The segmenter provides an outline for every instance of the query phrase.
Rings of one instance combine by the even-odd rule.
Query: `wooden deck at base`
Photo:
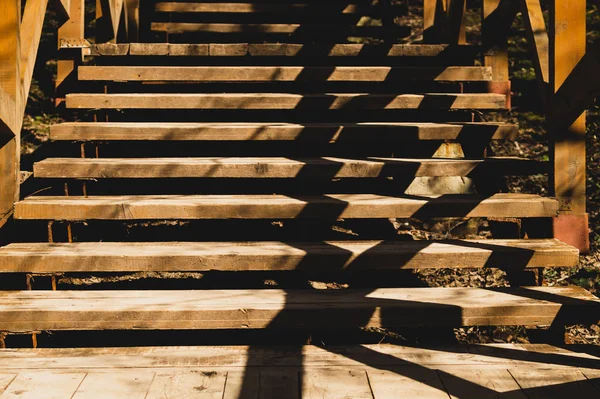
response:
[[[180,123],[108,122],[69,122],[50,126],[50,139],[57,141],[131,140],[206,141],[297,141],[336,142],[377,140],[388,141],[419,140],[453,140],[469,138],[474,139],[515,139],[518,135],[518,125],[502,123],[458,123],[454,124],[432,123],[347,123],[343,124],[329,123],[310,123],[304,124],[282,123]]]
[[[139,93],[125,94],[72,93],[66,95],[66,108],[93,109],[195,109],[286,110],[385,110],[412,109],[442,110],[465,109],[482,109],[497,110],[506,108],[506,95],[486,93],[462,94],[443,94],[439,93],[429,94],[353,94],[349,93],[327,94],[250,93],[200,94],[183,93],[173,94]]]
[[[389,328],[423,326],[525,325],[529,326],[559,324],[592,324],[600,321],[600,300],[584,289],[577,287],[522,287],[518,288],[395,288],[328,290],[290,290],[268,289],[259,290],[125,291],[0,291],[0,331],[13,332],[73,330],[97,330],[230,329],[295,328],[306,329],[341,328]]]
[[[371,194],[328,194],[320,196],[302,196],[297,198],[283,195],[161,195],[101,196],[82,197],[32,196],[15,204],[14,219],[71,220],[102,219],[109,220],[213,219],[304,219],[319,218],[325,220],[336,220],[342,218],[397,218],[464,217],[555,217],[558,211],[557,200],[526,194],[496,194],[487,198],[456,195],[443,196],[436,198],[412,198],[383,196]]]
[[[334,398],[371,399],[425,398],[432,399],[465,398],[482,399],[492,398],[533,399],[595,398],[600,394],[599,356],[579,352],[578,346],[572,349],[541,345],[498,344],[424,348],[378,344],[380,345],[279,347],[275,348],[234,346],[50,349],[0,349],[0,392],[7,398],[125,398],[147,399],[191,397],[213,399],[269,398],[308,399]]]
[[[524,268],[551,267],[572,267],[578,265],[578,250],[557,240],[478,240],[428,241],[343,241],[309,242],[120,242],[74,243],[14,243],[0,248],[0,272],[43,273],[87,272],[202,271],[271,271],[294,270],[319,272],[440,268],[473,268],[498,267],[507,270],[520,270]]]

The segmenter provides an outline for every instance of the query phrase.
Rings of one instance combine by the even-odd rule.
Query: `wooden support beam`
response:
[[[550,81],[549,72],[549,40],[542,10],[540,0],[521,0],[521,8],[523,19],[526,29],[526,33],[530,46],[533,57],[534,67],[539,88],[542,95],[542,102],[545,104],[547,100],[548,90]]]
[[[22,122],[23,101],[24,97],[20,80],[21,50],[20,26],[21,18],[21,2],[17,0],[0,0],[0,57],[0,190],[0,219],[5,220],[12,212],[14,203],[18,198],[18,188],[19,152],[20,133]]]
[[[464,18],[466,11],[466,0],[425,0],[424,5],[424,41],[428,43],[466,44],[466,27],[464,23]]]
[[[70,19],[58,29],[58,39],[59,47],[62,39],[72,39],[83,40],[85,37],[84,30],[85,26],[84,13],[85,9],[84,0],[70,0]],[[56,82],[55,81],[57,105],[63,101],[62,97],[64,97],[65,89],[64,85],[66,81],[73,78],[76,66],[81,60],[78,56],[78,59],[58,59]]]
[[[125,13],[127,12],[124,6],[127,2],[124,0],[96,0],[96,32],[97,42],[103,42],[116,43],[120,28],[124,26],[126,30],[127,25],[126,18],[122,18]],[[132,19],[135,19],[135,13],[131,12]],[[134,2],[130,2],[130,4],[135,4],[135,0]]]
[[[589,234],[586,211],[586,145],[585,141],[586,125],[586,116],[583,112],[571,125],[565,128],[563,123],[552,114],[548,115],[549,125],[552,140],[551,153],[554,166],[550,186],[559,202],[560,213],[554,224],[556,237],[584,251],[589,250]],[[586,53],[586,0],[555,0],[550,3],[550,83],[553,93],[557,92],[583,59]],[[587,87],[581,87],[581,91],[586,91]]]
[[[43,26],[48,0],[27,0],[22,21],[20,36],[21,44],[21,57],[20,76],[22,88],[23,101],[23,108],[26,104],[32,78]]]
[[[140,12],[140,0],[124,0],[125,8],[126,24],[127,36],[129,42],[139,42]]]

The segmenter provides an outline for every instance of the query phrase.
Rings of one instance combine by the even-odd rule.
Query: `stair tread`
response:
[[[392,94],[342,93],[310,94],[268,93],[203,93],[199,94],[185,93],[170,94],[148,93],[113,94],[85,93],[72,93],[66,95],[66,108],[109,109],[243,109],[259,110],[263,109],[282,110],[376,110],[411,109],[445,110],[456,109],[506,109],[506,96],[501,94],[487,93],[466,93]]]
[[[79,66],[78,71],[78,80],[124,81],[164,81],[195,82],[267,82],[298,81],[337,82],[351,81],[358,82],[385,82],[419,80],[434,81],[492,81],[492,71],[490,67],[464,66],[430,67],[353,66],[318,67],[300,66],[178,66],[174,67],[162,66]]]
[[[0,291],[0,330],[9,332],[42,330],[147,329],[297,328],[341,328],[364,327],[388,328],[405,326],[538,325],[549,325],[555,322],[566,323],[583,320],[597,322],[600,317],[600,300],[581,287],[529,287],[525,288],[396,288],[329,290],[286,290],[274,289],[252,290],[234,290],[136,291]]]
[[[240,2],[216,3],[207,2],[197,3],[175,2],[166,2],[157,2],[155,8],[156,12],[187,13],[287,13],[291,13],[295,14],[302,13],[310,15],[315,12],[315,4],[305,3],[288,3],[290,4]],[[320,13],[324,12],[336,14],[361,14],[375,11],[375,7],[363,2],[349,2],[342,4],[329,3],[320,4],[316,7]]]
[[[42,273],[59,272],[130,272],[153,271],[269,271],[282,270],[327,271],[386,270],[440,268],[481,268],[496,267],[504,269],[515,269],[543,267],[575,267],[578,263],[579,250],[556,239],[532,239],[528,240],[508,239],[487,240],[401,241],[361,241],[283,242],[272,241],[244,242],[95,242],[73,243],[14,243],[0,248],[0,272]]]
[[[464,138],[514,139],[518,134],[518,125],[504,123],[400,123],[386,122],[342,123],[307,123],[303,124],[287,123],[207,123],[91,122],[68,122],[51,126],[49,137],[53,140],[204,140],[208,141],[219,140],[305,140],[330,142],[379,139],[386,140],[454,140]]]
[[[349,57],[355,56],[366,57],[378,56],[391,57],[436,57],[441,55],[470,56],[476,55],[480,47],[471,45],[419,44],[393,44],[389,45],[346,43],[331,44],[327,45],[295,43],[142,43],[120,44],[104,43],[102,44],[93,44],[91,48],[92,54],[98,56],[122,56],[126,55],[145,56],[167,55],[172,56],[300,56]]]
[[[403,218],[458,217],[555,217],[558,211],[557,200],[530,194],[496,194],[487,198],[458,195],[446,195],[435,198],[415,197],[395,197],[370,194],[327,194],[318,196],[301,196],[297,198],[283,195],[144,195],[80,197],[32,196],[16,203],[14,217],[18,219],[69,220],[101,219],[106,220],[195,219],[270,219],[319,218],[325,220],[336,220],[342,218]]]
[[[370,178],[396,176],[431,176],[435,177],[452,176],[468,176],[474,173],[480,174],[484,173],[498,175],[524,175],[542,172],[546,163],[517,157],[492,157],[481,159],[458,159],[438,158],[426,159],[369,157],[362,159],[349,159],[333,157],[307,158],[263,157],[207,157],[203,158],[183,157],[171,158],[48,158],[34,164],[34,176],[50,178],[305,178]]]

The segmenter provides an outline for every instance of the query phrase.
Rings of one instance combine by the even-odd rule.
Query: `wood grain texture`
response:
[[[325,368],[305,371],[302,377],[302,398],[313,399],[329,398],[334,399],[345,399],[349,398],[358,399],[373,399],[373,397],[367,376],[365,372],[361,370],[344,370]]]
[[[600,357],[596,354],[589,354],[570,347],[558,347],[546,344],[497,344],[455,345],[435,347],[420,347],[381,343],[360,345],[294,346],[183,346],[91,348],[51,348],[29,349],[25,348],[0,350],[0,368],[3,373],[34,371],[77,370],[98,372],[124,368],[135,369],[159,369],[173,371],[192,368],[210,372],[235,370],[242,373],[247,366],[249,372],[256,372],[263,367],[303,367],[307,369],[315,367],[357,368],[374,367],[368,373],[394,367],[415,366],[419,369],[425,368],[442,370],[472,368],[479,370],[518,368],[568,370],[581,369],[592,377],[596,376]],[[418,372],[412,373],[416,380],[423,381],[423,374]],[[234,379],[232,372],[228,372],[228,383]]]
[[[262,109],[283,110],[365,110],[414,109],[505,109],[506,99],[504,95],[485,93],[463,94],[395,94],[352,94],[348,93],[328,94],[248,93],[202,94],[181,93],[177,94],[121,94],[73,93],[66,96],[68,108],[109,109],[239,109],[258,110]]]
[[[572,267],[578,265],[578,250],[559,241],[551,240],[482,240],[430,241],[346,241],[308,242],[203,242],[131,243],[104,242],[94,243],[14,243],[0,248],[0,272],[42,273],[65,272],[126,272],[149,271],[190,271],[299,270],[307,271],[420,269],[425,268],[472,268],[495,267],[510,269],[545,267]]]
[[[14,217],[18,219],[73,220],[99,219],[110,220],[183,219],[305,219],[318,218],[330,220],[350,218],[471,217],[551,217],[556,215],[558,207],[555,200],[527,194],[497,194],[487,198],[455,195],[419,199],[368,194],[328,194],[319,196],[292,197],[281,195],[161,195],[70,197],[37,196],[29,197],[15,205]]]
[[[566,324],[595,323],[600,319],[600,300],[582,288],[574,287],[530,287],[509,289],[451,288],[389,288],[369,290],[348,289],[344,290],[239,290],[143,291],[0,291],[0,330],[10,332],[66,330],[140,329],[145,330],[178,329],[344,328],[370,327],[377,328],[390,328],[426,325],[430,327],[485,325],[549,325],[554,322]]]
[[[342,178],[372,178],[422,176],[443,177],[447,176],[494,175],[498,176],[527,175],[546,172],[546,163],[515,157],[505,157],[478,159],[451,159],[439,158],[431,159],[387,158],[371,157],[364,159],[350,159],[330,157],[295,159],[279,157],[275,158],[249,158],[53,158],[49,158],[34,164],[34,176],[40,178],[231,178],[256,178],[261,179],[276,178],[280,179],[305,178],[327,180]]]
[[[148,391],[144,399],[167,399],[171,398],[194,399],[223,399],[224,390],[227,377],[227,373],[223,372],[206,372],[190,369],[175,372],[165,371],[156,373]]]
[[[50,139],[56,141],[132,140],[203,141],[288,141],[293,140],[306,141],[336,142],[374,140],[400,141],[405,140],[427,140],[488,139],[515,139],[518,135],[518,126],[513,124],[499,123],[458,123],[454,124],[432,123],[393,123],[389,122],[371,123],[308,123],[304,124],[282,123],[167,123],[121,122],[68,122],[50,126]]]
[[[120,56],[124,55],[149,56],[163,55],[176,56],[256,56],[260,57],[297,56],[352,57],[369,57],[373,56],[386,57],[436,57],[440,56],[471,57],[479,53],[479,47],[471,45],[450,46],[443,44],[394,44],[388,45],[345,43],[336,43],[327,45],[296,43],[230,43],[226,44],[218,43],[183,43],[179,44],[171,43],[138,43],[124,44],[101,43],[92,45],[91,52],[93,56]],[[169,51],[166,55],[164,51],[166,46]],[[135,51],[129,52],[130,47]]]
[[[12,381],[1,395],[2,399],[37,399],[41,398],[54,399],[58,399],[71,398],[87,374],[83,372],[40,371],[26,371],[18,374]]]
[[[492,73],[491,68],[483,67],[391,67],[385,66],[379,67],[357,66],[316,67],[294,66],[274,66],[236,67],[226,66],[186,67],[182,66],[174,67],[92,66],[79,66],[78,71],[78,80],[123,81],[207,82],[274,82],[291,81],[302,82],[306,81],[327,82],[388,82],[417,80],[434,81],[491,81]],[[164,52],[157,52],[157,55],[166,55],[169,51],[165,44]],[[133,43],[130,52],[134,52]]]

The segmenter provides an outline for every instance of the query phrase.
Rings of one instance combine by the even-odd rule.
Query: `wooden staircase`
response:
[[[531,194],[507,192],[504,176],[546,174],[552,169],[548,162],[493,155],[490,141],[517,139],[519,127],[506,122],[489,122],[488,112],[506,111],[510,98],[491,91],[494,68],[480,65],[480,49],[472,45],[400,44],[408,31],[393,21],[406,11],[403,7],[371,6],[371,2],[217,3],[157,2],[140,30],[140,43],[94,43],[74,79],[63,84],[65,113],[77,120],[52,126],[47,155],[33,164],[34,184],[43,187],[15,204],[14,217],[20,239],[0,248],[0,272],[34,277],[83,275],[106,277],[106,273],[203,273],[208,282],[190,290],[164,290],[159,279],[149,291],[116,284],[115,289],[47,290],[34,290],[0,291],[0,329],[8,341],[13,334],[74,331],[131,330],[341,329],[512,325],[561,327],[567,324],[599,322],[600,300],[582,288],[541,286],[493,288],[409,287],[402,270],[454,268],[501,268],[514,283],[533,270],[577,265],[579,250],[554,238],[547,223],[560,212],[557,199]],[[519,219],[520,232],[510,238],[493,229],[490,239],[407,240],[393,228],[394,221],[462,220],[482,217],[498,222]],[[280,272],[297,279],[319,277],[344,280],[358,274],[349,287],[338,289],[290,288],[276,280]],[[255,285],[257,271],[266,282],[273,272],[276,287]],[[356,25],[370,16],[384,24]],[[391,277],[361,280],[361,273]],[[235,274],[235,290],[227,280]]]

